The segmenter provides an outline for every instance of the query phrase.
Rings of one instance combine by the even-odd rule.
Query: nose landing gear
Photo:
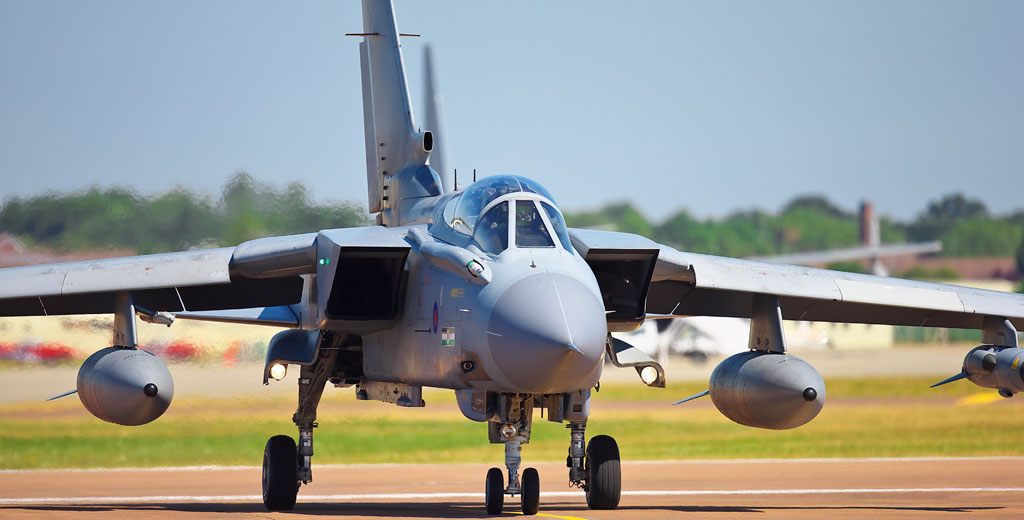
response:
[[[503,443],[505,447],[505,463],[508,474],[508,485],[504,486],[504,476],[499,468],[492,468],[487,472],[485,491],[485,503],[488,514],[496,515],[502,512],[505,495],[520,495],[522,511],[524,515],[535,515],[539,509],[539,474],[535,468],[524,469],[521,479],[519,473],[522,445],[528,443],[532,424],[533,396],[502,396],[502,415],[503,423],[489,422],[489,438],[492,443]]]
[[[527,468],[519,475],[522,445],[529,442],[533,406],[535,400],[548,410],[548,420],[555,422],[569,421],[567,427],[570,431],[570,443],[567,465],[569,469],[569,484],[585,490],[588,506],[592,509],[616,509],[621,495],[621,470],[618,446],[612,437],[604,435],[595,436],[585,444],[585,434],[589,408],[589,390],[567,394],[539,396],[500,395],[498,422],[488,422],[490,442],[505,444],[505,462],[508,472],[508,485],[505,486],[503,472],[495,466],[488,471],[485,483],[485,505],[488,514],[495,515],[502,513],[505,495],[520,495],[523,515],[536,515],[539,509],[539,474],[535,468]]]

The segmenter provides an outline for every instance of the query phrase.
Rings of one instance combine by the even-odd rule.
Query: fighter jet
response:
[[[882,276],[889,276],[889,271],[881,261],[885,257],[926,254],[941,251],[943,244],[939,241],[881,245],[880,223],[871,203],[867,201],[862,201],[859,210],[859,217],[861,244],[859,247],[804,252],[767,257],[754,257],[750,259],[779,263],[802,265],[826,264],[846,261],[869,260],[871,274]]]
[[[960,377],[1008,396],[1024,389],[1016,328],[1024,324],[1024,296],[951,286],[688,253],[631,234],[567,228],[555,196],[535,180],[515,175],[487,176],[459,190],[446,191],[430,160],[435,141],[430,129],[420,130],[413,117],[393,7],[389,0],[364,0],[360,49],[369,211],[376,214],[377,225],[253,240],[234,247],[0,270],[0,316],[21,316],[114,313],[112,346],[96,352],[81,365],[75,390],[85,407],[99,419],[130,426],[152,422],[170,406],[174,388],[169,372],[158,358],[137,348],[137,320],[166,324],[185,318],[289,327],[270,340],[262,378],[280,380],[288,370],[299,370],[297,408],[293,416],[299,437],[273,436],[265,446],[262,477],[263,500],[268,510],[292,509],[301,486],[311,482],[317,407],[326,386],[354,389],[356,397],[408,407],[423,407],[422,387],[454,389],[460,410],[468,419],[486,424],[490,442],[504,446],[506,471],[493,467],[484,476],[486,512],[500,514],[506,496],[519,496],[523,514],[538,513],[539,479],[535,468],[520,470],[522,447],[529,442],[536,409],[544,410],[546,420],[568,424],[568,482],[581,488],[591,509],[613,509],[619,504],[621,483],[618,445],[610,436],[586,436],[592,389],[599,383],[605,361],[635,369],[644,385],[665,386],[663,367],[609,333],[635,329],[650,315],[750,317],[748,351],[730,357],[714,370],[708,390],[714,403],[730,420],[753,427],[779,429],[798,427],[818,415],[827,393],[818,371],[787,352],[781,320],[790,319],[982,329],[983,345],[968,354]]]

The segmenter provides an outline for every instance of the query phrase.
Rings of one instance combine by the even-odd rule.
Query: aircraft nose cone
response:
[[[496,302],[488,324],[487,335],[488,346],[498,368],[515,387],[514,391],[534,393],[555,393],[575,390],[595,384],[600,376],[601,364],[607,331],[602,302],[579,281],[564,275],[545,273],[539,273],[517,281],[506,289]]]

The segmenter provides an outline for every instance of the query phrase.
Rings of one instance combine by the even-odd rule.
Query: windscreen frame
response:
[[[546,211],[541,203],[546,203],[561,214],[556,204],[548,198],[536,193],[528,192],[513,192],[494,199],[481,210],[481,217],[502,202],[509,202],[508,221],[508,246],[505,251],[512,249],[560,249],[574,255],[576,254],[570,243],[567,247],[561,244],[562,240],[555,231]],[[515,242],[516,223],[515,219],[516,213],[513,209],[517,201],[530,201],[539,215],[549,237],[552,241],[553,246],[520,246]],[[477,244],[474,239],[470,243]],[[474,236],[476,231],[474,228]]]

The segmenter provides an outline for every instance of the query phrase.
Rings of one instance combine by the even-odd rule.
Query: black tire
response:
[[[502,512],[504,500],[504,476],[502,471],[498,468],[494,467],[489,469],[487,473],[485,487],[485,501],[487,513],[491,515],[497,515]]]
[[[275,511],[291,510],[295,505],[298,488],[297,465],[297,451],[295,441],[290,437],[283,434],[269,438],[264,451],[262,487],[264,504],[268,510]]]
[[[522,513],[525,515],[536,515],[539,509],[539,494],[540,490],[539,475],[535,468],[528,468],[524,470],[521,479],[521,499]]]
[[[616,441],[610,436],[600,435],[592,438],[589,442],[586,450],[585,469],[587,473],[586,492],[587,502],[590,509],[609,510],[617,508],[620,500],[621,490],[621,473],[619,452]]]

